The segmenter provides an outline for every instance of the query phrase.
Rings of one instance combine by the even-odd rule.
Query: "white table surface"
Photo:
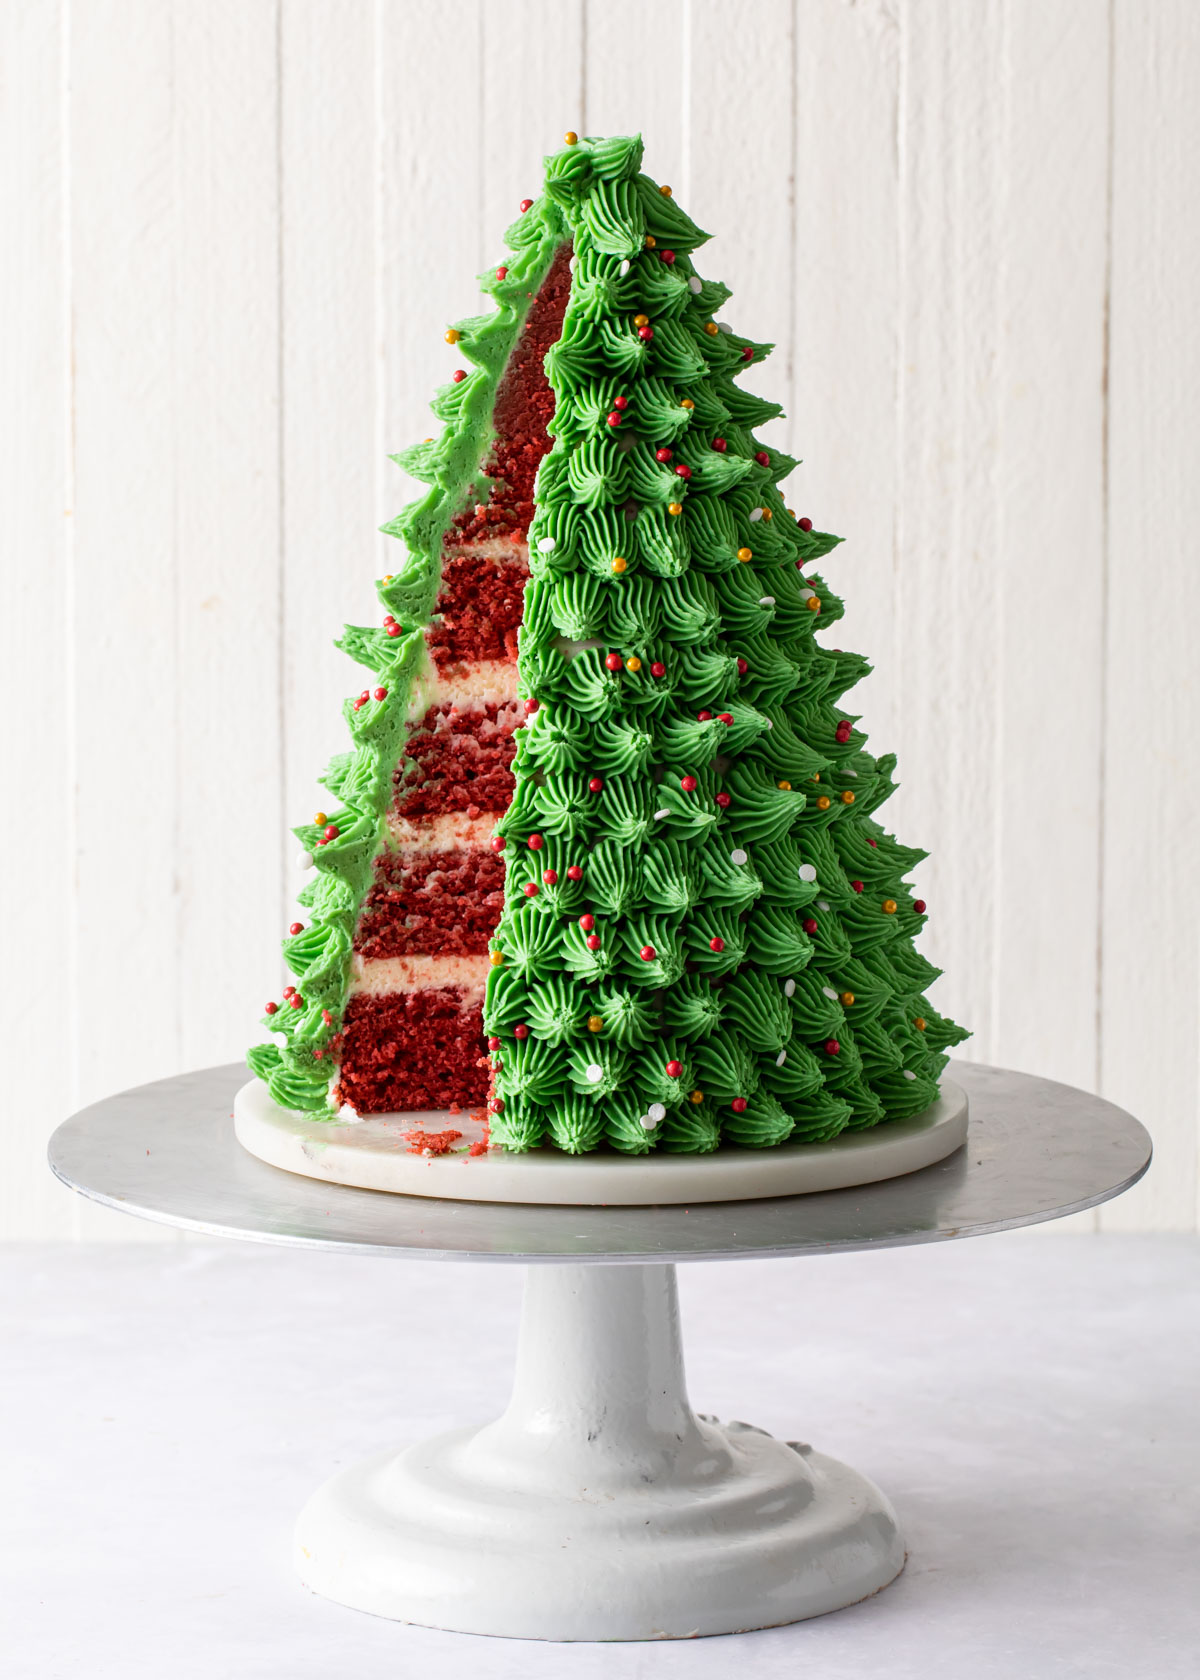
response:
[[[896,1504],[911,1554],[903,1577],[875,1600],[828,1617],[768,1632],[651,1646],[545,1645],[447,1634],[368,1618],[308,1595],[290,1577],[287,1531],[302,1501],[336,1466],[415,1436],[492,1415],[505,1402],[522,1272],[517,1268],[343,1258],[238,1245],[154,1244],[0,1248],[4,1381],[0,1385],[0,1597],[5,1680],[542,1680],[690,1680],[701,1677],[923,1680],[1194,1679],[1200,1664],[1198,1383],[1200,1246],[1190,1238],[1017,1234],[943,1246],[811,1259],[680,1267],[691,1399],[697,1408],[810,1440],[874,1477]]]

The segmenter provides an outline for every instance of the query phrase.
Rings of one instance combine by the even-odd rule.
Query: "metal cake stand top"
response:
[[[242,1064],[207,1069],[148,1084],[103,1100],[65,1121],[50,1139],[49,1162],[58,1179],[87,1196],[121,1211],[205,1234],[305,1247],[413,1258],[527,1262],[661,1262],[801,1255],[948,1240],[1047,1221],[1109,1200],[1136,1182],[1149,1167],[1152,1140],[1137,1120],[1107,1101],[1049,1080],[977,1064],[954,1062],[952,1074],[970,1096],[970,1128],[967,1144],[944,1162],[896,1179],[841,1191],[685,1207],[577,1207],[463,1202],[397,1195],[327,1184],[270,1167],[241,1148],[234,1136],[231,1099],[246,1075]]]

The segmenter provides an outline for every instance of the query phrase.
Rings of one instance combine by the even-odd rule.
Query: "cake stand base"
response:
[[[378,1615],[449,1630],[545,1640],[649,1640],[735,1632],[799,1620],[855,1603],[885,1587],[903,1569],[904,1549],[889,1502],[865,1477],[798,1442],[781,1442],[750,1425],[694,1414],[685,1391],[674,1265],[548,1265],[528,1271],[513,1395],[504,1415],[489,1425],[455,1431],[346,1469],[319,1489],[302,1512],[295,1534],[295,1561],[302,1581],[318,1594]]]

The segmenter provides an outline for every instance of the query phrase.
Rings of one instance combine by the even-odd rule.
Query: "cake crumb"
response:
[[[431,1133],[418,1129],[402,1134],[409,1146],[409,1153],[431,1156],[441,1155],[449,1152],[453,1144],[462,1137],[461,1131],[449,1129],[436,1133]]]

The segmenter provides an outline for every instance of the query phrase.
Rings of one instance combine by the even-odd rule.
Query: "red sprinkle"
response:
[[[638,328],[638,335],[640,339],[647,342],[653,339],[654,335],[654,331],[649,325]]]
[[[809,917],[804,920],[802,925],[805,932],[810,935],[815,935],[818,931],[818,923],[815,918]]]
[[[622,414],[614,410],[607,415],[607,424],[611,427],[616,427],[620,425],[622,421]]]
[[[538,895],[539,891],[539,887],[536,883],[531,882],[524,884],[523,891],[526,896],[531,898]]]
[[[743,657],[738,657],[737,662],[737,668],[740,675],[746,675],[749,669],[748,663]]]
[[[651,664],[650,670],[653,678],[662,678],[666,673],[666,666],[662,662],[656,661]]]
[[[556,885],[558,881],[558,875],[556,871],[552,869],[548,869],[543,872],[543,881],[548,885]]]
[[[594,951],[599,951],[601,947],[601,940],[599,934],[590,934],[585,941],[588,949]]]
[[[514,1026],[514,1037],[520,1040],[526,1039],[529,1035],[529,1027],[524,1023]]]
[[[913,902],[913,909],[919,914],[925,914],[927,906],[924,900],[918,899]]]
[[[606,656],[605,665],[611,671],[616,672],[621,670],[623,663],[622,656],[614,651]]]
[[[572,865],[567,868],[566,874],[568,879],[574,882],[580,881],[583,876],[583,871],[581,867],[577,865]]]
[[[673,459],[673,451],[665,446],[656,450],[655,460],[665,464]]]
[[[298,1010],[303,1006],[303,1000],[302,996],[299,992],[295,992],[289,1000],[290,1004],[293,1009]]]
[[[727,726],[732,726],[734,721],[733,715],[727,712],[718,714],[718,720]]]
[[[728,808],[731,802],[731,796],[725,792],[720,792],[715,795],[716,803],[723,809]]]
[[[374,695],[374,699],[378,702],[385,700],[388,694],[388,690],[384,687],[375,688]]]
[[[695,791],[698,785],[697,780],[694,776],[689,775],[682,778],[680,784],[683,791],[689,793]]]
[[[336,825],[330,824],[324,831],[324,841],[329,842],[339,837],[340,831]]]
[[[487,1042],[489,1051],[496,1051],[500,1049],[501,1041],[498,1036],[490,1036]]]
[[[283,997],[286,999],[290,999],[296,991],[296,987],[293,985],[288,985],[283,992]]]
[[[452,376],[453,382],[459,383],[466,379],[467,376],[465,370],[457,369]]]
[[[394,638],[400,636],[401,632],[400,626],[393,622],[385,626],[385,632],[389,637]]]
[[[661,261],[669,265],[674,263],[676,259],[675,253],[671,250],[667,249],[660,252]]]
[[[713,439],[712,446],[713,450],[722,453],[726,452],[727,448],[727,440],[722,437],[717,437]]]
[[[862,893],[864,890],[864,883],[858,879],[851,882],[852,889],[856,893]]]
[[[304,930],[304,924],[299,922],[295,922],[289,926],[289,933],[293,936],[297,935]]]
[[[718,936],[711,938],[709,944],[709,948],[714,952],[722,952],[725,948],[725,943],[723,939]]]
[[[740,1113],[744,1112],[748,1105],[747,1099],[741,1097],[737,1097],[731,1101],[731,1109],[736,1113]]]
[[[529,835],[527,842],[529,849],[536,851],[540,850],[544,845],[544,837],[539,833],[534,833]]]
[[[614,399],[613,405],[616,410],[624,411],[628,406],[628,398],[624,396],[619,396]]]
[[[272,1001],[267,1003],[265,1007],[265,1013],[272,1015],[278,1011],[278,1004]]]
[[[540,702],[535,698],[529,698],[524,701],[523,706],[526,715],[531,715],[537,712],[540,706]]]
[[[748,362],[753,361],[754,351],[752,346],[746,345],[742,351],[742,357],[743,361]]]
[[[698,720],[703,722],[711,720],[713,714],[707,710],[702,710],[697,715]]]
[[[685,481],[691,480],[692,475],[692,470],[684,463],[677,463],[674,469],[675,473]]]
[[[492,850],[497,853],[501,852],[505,847],[505,839],[498,835],[491,837],[490,844]]]
[[[496,273],[496,278],[499,280],[507,279],[508,271],[507,267],[502,265],[497,268]]]
[[[579,918],[578,924],[585,933],[590,932],[594,929],[595,925],[594,916],[588,913]]]
[[[532,207],[533,201],[529,199],[525,199],[521,201],[519,206],[521,213],[525,213]]]
[[[665,1071],[668,1077],[675,1078],[679,1078],[682,1074],[683,1070],[683,1066],[681,1062],[673,1059],[666,1064]]]
[[[595,776],[590,779],[588,784],[590,792],[597,793],[602,791],[604,784],[602,778]]]
[[[487,1104],[487,1109],[493,1113],[498,1113],[502,1111],[503,1107],[503,1103],[501,1099],[493,1097],[488,1099]]]
[[[657,953],[654,947],[650,945],[646,945],[641,948],[639,954],[641,959],[645,962],[650,962],[656,959]]]
[[[807,532],[812,530],[812,520],[806,517],[802,517],[798,521],[799,528]]]
[[[834,1056],[839,1054],[841,1047],[839,1042],[835,1039],[826,1040],[824,1047],[827,1054]]]
[[[770,455],[765,451],[758,451],[755,455],[755,460],[760,466],[765,468],[769,466],[770,462]]]
[[[877,848],[877,841],[873,839],[868,839],[868,845],[875,849]]]

